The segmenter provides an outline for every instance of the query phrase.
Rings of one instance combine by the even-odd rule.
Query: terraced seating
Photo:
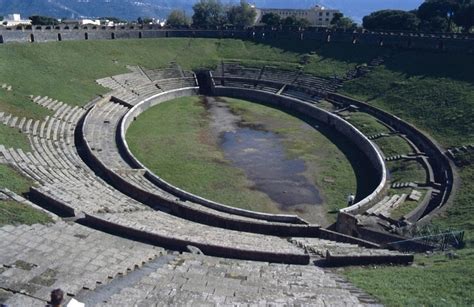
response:
[[[267,66],[265,66],[262,70],[261,74],[260,75],[259,80],[264,80],[271,81],[283,84],[292,84],[298,76],[300,73],[299,71],[295,71],[283,70],[278,68]]]
[[[179,65],[175,63],[171,63],[170,66],[164,69],[143,70],[144,72],[150,80],[155,81],[166,79],[178,78],[193,77],[193,73],[183,71]]]
[[[2,289],[7,289],[0,300],[8,306],[43,306],[48,299],[52,289],[60,288],[70,296],[76,295],[85,288],[93,290],[100,285],[108,284],[119,275],[124,276],[165,252],[162,248],[152,246],[141,243],[123,239],[76,224],[69,224],[62,221],[51,225],[37,225],[6,226],[0,227],[0,266]]]
[[[120,156],[117,146],[116,138],[117,128],[120,120],[130,109],[117,103],[109,102],[102,107],[94,110],[88,118],[87,123],[84,127],[84,133],[92,138],[89,139],[91,149],[100,160],[109,161],[109,166],[113,169],[130,169],[130,167]]]
[[[257,90],[260,90],[276,94],[281,88],[282,87],[275,84],[268,84],[260,83],[255,86],[256,91]]]
[[[321,98],[320,96],[309,94],[290,86],[287,86],[281,94],[289,97],[312,103],[314,103],[318,102]]]
[[[33,98],[32,97],[32,101],[37,104],[54,111],[58,110],[60,107],[64,105],[64,103],[60,101],[56,100],[53,99],[46,96],[45,97],[37,96]]]
[[[134,285],[123,289],[97,306],[116,306],[120,305],[135,306],[149,306],[158,303],[165,305],[177,306],[228,305],[237,306],[250,305],[275,306],[281,305],[298,306],[312,305],[317,306],[354,306],[366,303],[375,303],[370,297],[368,301],[358,297],[357,291],[329,272],[315,266],[304,266],[284,265],[214,258],[198,255],[184,254],[173,257],[170,262],[145,276]]]
[[[175,89],[183,88],[188,87],[195,87],[197,86],[195,77],[189,77],[187,78],[183,78],[167,79],[156,81],[156,85],[163,91],[167,91]]]
[[[261,73],[261,68],[252,68],[243,66],[238,63],[228,62],[223,62],[213,73],[214,76],[219,77],[235,77],[249,79],[258,79]]]
[[[310,89],[314,91],[324,92],[333,92],[339,87],[338,83],[334,80],[329,80],[318,77],[308,74],[300,74],[296,80],[293,83],[294,86],[306,88]]]

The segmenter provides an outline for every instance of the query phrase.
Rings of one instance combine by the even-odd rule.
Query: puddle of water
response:
[[[287,159],[280,137],[275,133],[247,126],[243,123],[240,117],[232,113],[224,102],[208,97],[205,102],[211,115],[211,130],[220,141],[220,145],[226,157],[234,166],[238,167],[244,171],[248,179],[254,183],[254,188],[266,194],[276,203],[280,205],[282,209],[297,205],[308,204],[315,205],[323,202],[317,189],[302,173],[306,171],[306,166],[304,161],[300,159]]]

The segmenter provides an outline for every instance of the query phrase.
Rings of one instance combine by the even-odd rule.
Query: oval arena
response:
[[[42,120],[0,112],[1,123],[27,136],[31,150],[0,145],[0,162],[11,167],[33,183],[26,197],[4,188],[1,195],[46,212],[56,223],[44,225],[4,226],[0,228],[1,273],[9,272],[9,278],[2,279],[2,289],[6,289],[4,301],[12,306],[31,305],[47,300],[52,289],[62,288],[68,299],[74,298],[87,304],[121,305],[148,304],[159,301],[166,305],[199,304],[232,304],[371,305],[379,301],[349,283],[335,271],[334,267],[380,265],[408,265],[414,262],[414,253],[431,251],[435,247],[424,241],[413,240],[410,231],[427,223],[451,201],[458,185],[456,170],[448,154],[429,136],[410,123],[374,105],[339,93],[344,83],[362,77],[383,64],[385,58],[381,56],[372,59],[365,67],[350,71],[343,77],[322,77],[299,70],[292,70],[270,65],[254,66],[234,60],[221,60],[214,69],[185,70],[178,61],[156,69],[135,65],[127,66],[128,72],[100,78],[95,82],[107,91],[83,106],[76,106],[45,96],[32,95],[29,102],[52,112]],[[275,214],[242,209],[197,195],[172,184],[151,170],[131,152],[126,136],[128,128],[151,108],[178,98],[191,96],[224,97],[240,99],[282,110],[296,117],[308,117],[342,136],[344,141],[361,153],[369,167],[363,175],[371,177],[370,191],[356,196],[356,200],[351,206],[341,206],[336,213],[336,221],[327,227],[309,222],[295,214]],[[398,180],[392,172],[394,168],[413,168],[417,170]],[[0,35],[2,44],[9,38],[20,36],[13,29]],[[378,124],[375,130],[360,122],[360,118]],[[389,146],[393,140],[405,144],[398,151]],[[57,31],[75,31],[71,29],[49,29],[47,33]],[[360,41],[376,34],[361,34]],[[303,38],[322,35],[314,32]],[[19,250],[23,251],[20,258],[14,258]],[[346,39],[347,34],[333,34]],[[32,34],[46,29],[35,29]]]

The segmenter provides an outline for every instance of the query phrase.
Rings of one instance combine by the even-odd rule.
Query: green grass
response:
[[[20,148],[25,151],[31,151],[30,143],[29,142],[25,134],[22,134],[19,130],[5,126],[5,125],[0,124],[0,144],[4,145],[7,148]]]
[[[399,219],[405,215],[409,213],[415,209],[423,199],[426,193],[425,190],[421,189],[417,189],[418,191],[422,193],[421,197],[419,201],[409,200],[408,197],[406,199],[403,204],[402,204],[390,213],[390,217],[394,219]],[[396,194],[400,195],[403,194],[410,195],[412,189],[391,189],[390,192],[391,195]]]
[[[413,152],[413,150],[407,141],[401,137],[396,135],[391,135],[393,136],[381,137],[373,140],[376,144],[381,150],[386,157],[389,157],[397,155],[405,155]]]
[[[426,53],[415,51],[396,52],[386,63],[365,77],[346,83],[342,92],[347,95],[363,100],[405,119],[435,138],[438,142],[447,147],[473,143],[474,137],[474,73],[474,63],[471,55],[440,53]],[[452,203],[445,212],[434,219],[432,223],[445,229],[450,228],[462,229],[466,231],[465,239],[468,247],[456,252],[460,255],[460,259],[448,260],[442,255],[431,257],[416,255],[414,266],[404,267],[383,266],[375,268],[368,267],[347,269],[345,273],[351,282],[373,295],[389,306],[423,305],[428,306],[464,306],[474,304],[474,285],[473,281],[474,255],[473,241],[474,221],[474,166],[468,165],[459,170],[461,185]],[[421,180],[424,175],[421,165],[399,165],[391,161],[388,166],[392,169],[395,180],[405,181],[409,178],[417,177]],[[417,205],[408,203],[408,207],[403,206],[394,214],[402,215]]]
[[[39,223],[43,224],[52,222],[52,220],[47,214],[23,204],[17,202],[11,201],[0,201],[0,227],[4,225],[11,224],[13,225],[24,224],[30,225],[34,224]]]
[[[6,165],[0,164],[0,187],[8,189],[18,194],[22,194],[28,192],[31,185],[32,187],[32,182],[24,177],[20,175],[12,168]]]
[[[474,87],[474,62],[471,55],[451,53],[431,53],[412,51],[398,52],[383,65],[379,67],[365,77],[346,83],[342,90],[344,94],[367,101],[392,113],[416,125],[430,134],[437,140],[446,146],[458,145],[472,142],[474,138]]]
[[[24,224],[47,223],[52,221],[48,215],[40,211],[26,205],[13,201],[0,201],[0,226],[8,224]],[[29,191],[29,188],[33,183],[18,174],[18,173],[8,166],[0,164],[0,185],[2,188],[6,188],[18,194],[23,194]]]
[[[474,282],[472,276],[474,276],[474,249],[466,249],[457,251],[459,258],[450,260],[442,254],[429,257],[423,256],[416,256],[416,265],[408,267],[373,267],[351,268],[345,271],[349,280],[369,293],[381,299],[382,303],[388,306],[472,306],[474,302]]]
[[[37,104],[33,103],[26,93],[15,88],[11,91],[7,91],[3,89],[0,89],[0,112],[9,113],[19,117],[26,117],[36,119],[42,119],[51,114],[51,112],[47,109],[42,107]]]
[[[126,72],[126,65],[140,65],[146,68],[164,67],[172,61],[176,61],[186,69],[193,69],[205,67],[213,68],[222,60],[238,60],[251,65],[273,65],[285,68],[294,68],[300,66],[305,55],[313,52],[309,61],[305,67],[305,71],[322,76],[334,75],[333,73],[343,74],[357,64],[367,62],[376,52],[370,51],[371,48],[359,49],[349,46],[352,52],[340,52],[338,45],[323,45],[317,46],[307,41],[296,44],[290,40],[269,40],[263,43],[230,39],[209,39],[163,38],[164,39],[92,41],[68,41],[39,44],[14,44],[2,45],[0,49],[0,84],[6,83],[13,86],[13,92],[0,91],[0,111],[7,111],[16,115],[39,118],[48,114],[48,112],[30,102],[28,96],[33,95],[47,96],[75,105],[83,105],[96,96],[108,91],[95,83],[96,79]]]
[[[399,182],[412,182],[425,183],[427,175],[425,170],[422,165],[418,162],[413,160],[407,161],[390,161],[386,163],[390,174],[390,179],[392,183]]]
[[[206,110],[197,97],[188,97],[164,103],[147,111],[134,122],[127,133],[127,137],[132,150],[142,162],[164,179],[188,191],[216,201],[242,208],[261,211],[280,212],[271,201],[268,196],[252,188],[252,183],[247,180],[244,172],[234,167],[226,160],[215,139],[210,134],[209,120]],[[266,130],[279,134],[289,159],[302,158],[308,167],[304,175],[318,186],[327,205],[324,211],[332,212],[344,206],[346,194],[340,191],[355,191],[357,187],[355,174],[350,162],[335,144],[324,134],[310,128],[302,129],[303,122],[295,117],[276,109],[245,101],[226,98],[230,109],[241,116],[244,122],[251,125],[263,125]],[[332,213],[328,220],[333,221],[336,216]]]
[[[386,126],[382,124],[374,117],[366,113],[360,112],[350,112],[344,115],[349,116],[348,121],[355,126],[364,134],[368,136],[377,134],[382,133],[388,133],[391,131]]]

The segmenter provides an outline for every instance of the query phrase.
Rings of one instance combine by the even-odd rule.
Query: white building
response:
[[[2,24],[6,26],[29,25],[31,25],[31,20],[29,19],[21,19],[21,15],[19,14],[8,14],[8,15],[4,17],[4,20],[0,22]]]
[[[328,9],[324,7],[317,5],[309,9],[285,9],[265,8],[257,9],[257,22],[260,22],[263,15],[270,13],[273,13],[278,15],[283,19],[290,16],[294,16],[298,18],[305,19],[309,21],[311,25],[325,27],[329,26],[331,21],[333,18],[335,13],[340,13],[340,10]]]
[[[93,25],[100,26],[101,24],[101,20],[97,19],[96,20],[88,19],[64,19],[66,20],[61,20],[61,23],[65,24],[76,25]]]

